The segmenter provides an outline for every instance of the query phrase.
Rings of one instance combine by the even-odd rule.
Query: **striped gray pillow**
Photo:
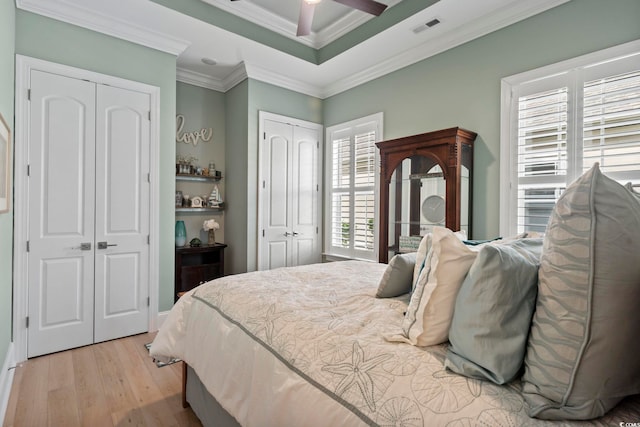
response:
[[[529,415],[545,419],[568,419],[581,420],[599,417],[611,409],[626,396],[640,393],[640,341],[638,337],[640,320],[640,201],[624,187],[602,174],[597,164],[568,187],[555,206],[545,235],[539,275],[538,297],[529,337],[523,379],[523,394],[529,406]]]

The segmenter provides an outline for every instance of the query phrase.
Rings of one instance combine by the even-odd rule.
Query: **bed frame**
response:
[[[182,404],[183,408],[191,407],[195,414],[205,427],[209,426],[222,427],[241,427],[234,417],[227,412],[208,391],[202,383],[193,369],[184,362],[180,362],[183,364],[182,374]]]

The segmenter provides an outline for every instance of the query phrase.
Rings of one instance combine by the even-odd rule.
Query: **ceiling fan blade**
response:
[[[357,9],[362,11],[368,13],[378,16],[387,8],[387,5],[378,2],[373,0],[334,0],[335,2]]]
[[[305,1],[302,1],[301,4],[300,12],[297,30],[297,36],[303,36],[311,34],[311,29],[315,8],[315,4],[310,4]]]

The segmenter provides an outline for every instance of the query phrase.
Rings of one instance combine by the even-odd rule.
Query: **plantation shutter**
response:
[[[354,258],[375,259],[376,238],[375,233],[377,197],[375,192],[379,170],[376,142],[379,137],[378,122],[369,120],[328,132],[331,149],[330,156],[331,160],[330,179],[331,184],[329,201],[331,205],[328,211],[330,216],[329,225],[330,229],[328,240],[330,244],[327,253]]]
[[[588,170],[595,162],[599,162],[602,171],[615,179],[623,181],[633,181],[638,179],[638,170],[640,166],[640,70],[632,72],[592,80],[584,83],[583,153],[583,171]]]
[[[518,186],[517,195],[517,226],[520,231],[544,231],[555,202],[565,187],[568,168],[568,86],[563,86],[535,93],[518,97],[518,132],[517,177]]]
[[[629,182],[640,186],[640,63],[638,55],[612,63],[605,63],[570,71],[564,74],[537,81],[529,85],[523,84],[517,91],[517,156],[515,160],[517,175],[516,217],[517,231],[535,231],[544,232],[555,203],[566,187],[597,162],[604,173],[622,184]]]
[[[376,142],[375,131],[368,130],[354,136],[355,141],[354,148],[355,155],[354,204],[354,248],[369,251],[373,251],[374,247],[373,234],[374,234],[375,200],[375,184],[376,172],[375,167],[376,151],[375,140]]]

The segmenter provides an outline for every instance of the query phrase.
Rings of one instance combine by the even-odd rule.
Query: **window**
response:
[[[377,227],[379,160],[378,150],[375,144],[382,137],[382,112],[368,117],[327,128],[326,163],[327,190],[325,204],[325,251],[327,255],[351,258],[377,260]]]
[[[501,234],[509,235],[526,231],[544,232],[551,212],[558,198],[569,184],[598,162],[603,173],[623,184],[629,182],[640,185],[640,42],[633,42],[621,46],[504,79],[502,83],[503,101],[501,144]]]

